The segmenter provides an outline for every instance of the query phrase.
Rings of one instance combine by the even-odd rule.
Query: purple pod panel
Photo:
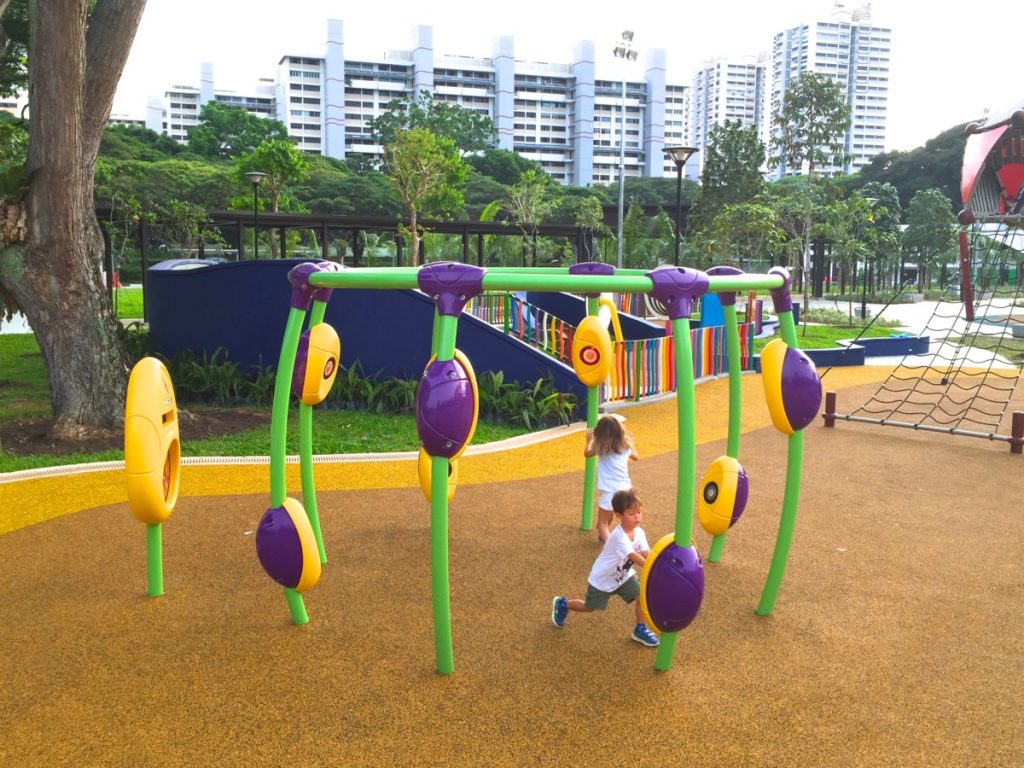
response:
[[[801,350],[791,347],[787,347],[782,366],[782,377],[781,388],[783,404],[789,423],[794,431],[800,431],[814,420],[820,407],[822,398],[822,386],[813,361]]]
[[[418,435],[423,447],[430,456],[450,458],[457,455],[471,435],[476,411],[473,388],[468,373],[458,361],[454,359],[445,361],[436,360],[428,366],[419,385],[416,400],[416,422]]]
[[[735,499],[730,523],[730,527],[736,523],[743,513],[749,496],[749,477],[745,470],[741,467],[737,477],[737,483]]]
[[[681,547],[673,542],[659,552],[653,564],[649,564],[651,571],[647,579],[645,600],[649,615],[656,628],[662,632],[678,632],[690,624],[699,612],[704,590],[704,568],[696,550],[693,546]]]
[[[297,350],[296,357],[291,384],[291,391],[294,396],[301,399],[303,391],[307,365],[310,339],[310,331],[306,330],[301,334]]]
[[[269,508],[263,515],[256,532],[256,549],[258,558],[263,568],[272,579],[284,587],[294,589],[300,582],[303,566],[303,552],[299,535],[288,511],[283,507]]]

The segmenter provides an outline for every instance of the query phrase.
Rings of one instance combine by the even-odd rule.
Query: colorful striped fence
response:
[[[603,386],[602,401],[636,400],[675,391],[673,358],[674,348],[672,337],[621,341],[613,344],[614,361],[609,381]],[[696,379],[727,373],[728,367],[725,326],[705,327],[690,330],[693,354],[694,374]],[[738,326],[741,370],[753,370],[753,350],[754,324],[743,323]]]
[[[606,401],[637,400],[674,391],[673,339],[668,337],[613,342],[614,361],[609,379],[602,387],[601,400]],[[466,311],[493,325],[502,325],[505,331],[571,366],[571,348],[575,327],[510,293],[480,295],[467,306]],[[728,372],[725,326],[704,327],[690,330],[695,378],[701,378]],[[753,323],[740,323],[739,328],[741,370],[753,370],[753,341],[755,332]]]

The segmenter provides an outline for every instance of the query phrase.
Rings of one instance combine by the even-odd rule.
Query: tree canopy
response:
[[[425,129],[437,136],[451,139],[462,153],[481,151],[493,146],[497,132],[492,120],[479,112],[461,106],[436,99],[428,92],[420,91],[415,99],[397,99],[390,102],[379,116],[368,121],[373,140],[382,146],[393,144],[400,132],[415,129]]]
[[[806,162],[808,177],[813,178],[820,167],[831,164],[842,166],[847,160],[843,138],[850,125],[850,109],[843,96],[840,85],[827,76],[816,72],[805,71],[786,89],[780,110],[772,122],[776,132],[772,147],[777,161],[791,172],[798,171]]]
[[[281,122],[251,114],[243,108],[210,101],[201,108],[198,119],[198,124],[188,132],[188,148],[194,153],[205,158],[235,158],[254,151],[264,141],[276,139],[291,142],[286,126]]]

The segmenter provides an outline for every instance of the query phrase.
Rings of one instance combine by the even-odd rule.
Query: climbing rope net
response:
[[[972,290],[959,297],[958,287],[948,288],[920,335],[930,337],[928,353],[906,355],[874,395],[851,414],[835,414],[836,418],[1010,441],[1010,436],[998,434],[1019,377],[1024,356],[1024,313],[1022,261],[1024,257],[1024,220],[1021,215],[992,217],[972,224],[961,236],[969,238],[969,255],[973,279]]]

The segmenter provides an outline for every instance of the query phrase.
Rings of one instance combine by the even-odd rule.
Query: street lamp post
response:
[[[867,322],[866,305],[866,300],[868,289],[869,276],[868,263],[868,259],[865,255],[864,264],[864,273],[862,297],[861,312],[861,317],[863,321]],[[870,197],[864,198],[872,211],[878,201],[876,198]]]
[[[253,186],[253,191],[254,199],[253,206],[254,222],[253,226],[254,230],[254,260],[258,260],[258,190],[259,186],[268,174],[257,171],[249,171],[244,174]]]
[[[617,268],[621,269],[623,265],[623,236],[624,192],[624,177],[626,90],[627,83],[624,76],[622,83],[619,147],[618,190],[617,235],[616,251],[617,255]],[[637,52],[631,48],[634,34],[632,30],[624,30],[613,50],[614,57],[630,61],[637,61]]]
[[[674,266],[678,267],[680,263],[681,231],[681,192],[682,170],[688,159],[698,150],[692,147],[678,146],[664,147],[664,153],[674,162],[677,173],[675,222]]]

